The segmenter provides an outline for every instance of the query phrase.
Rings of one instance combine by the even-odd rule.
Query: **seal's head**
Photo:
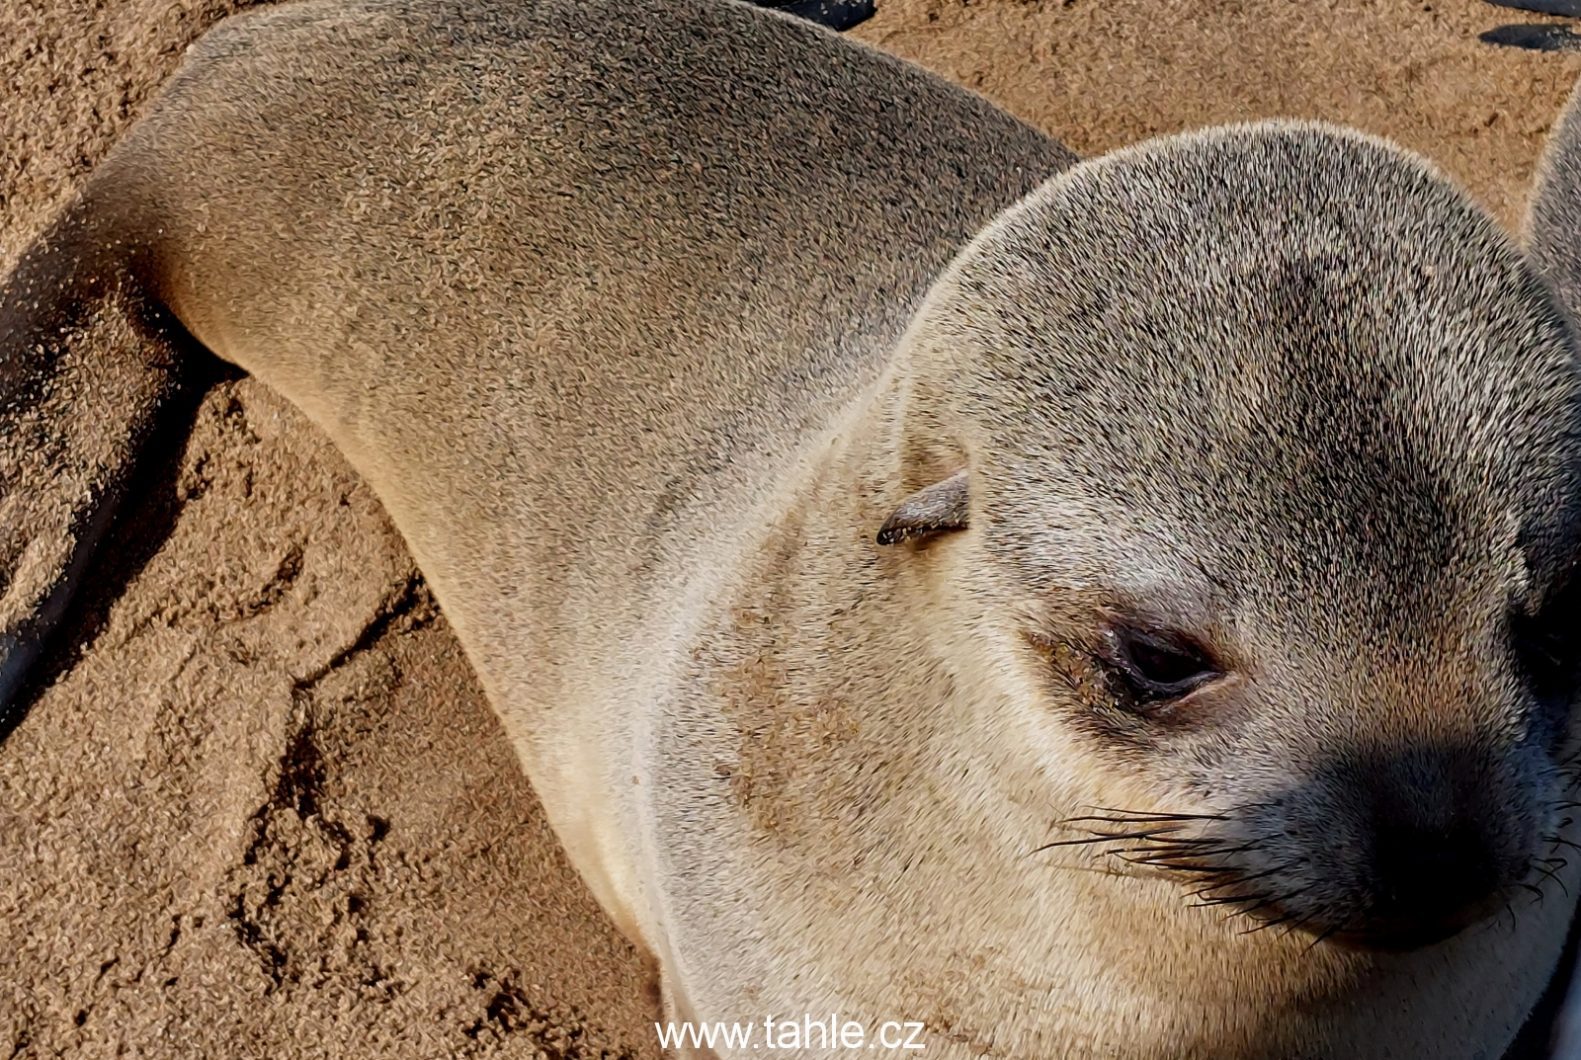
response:
[[[1153,142],[1075,167],[993,224],[938,283],[910,335],[913,380],[904,441],[910,489],[931,486],[898,509],[883,537],[929,539],[962,528],[960,558],[937,568],[954,600],[938,638],[975,646],[979,698],[1017,712],[1069,811],[1049,837],[1051,857],[1120,854],[1134,872],[1176,878],[1198,900],[1360,949],[1408,949],[1440,941],[1546,883],[1560,864],[1568,719],[1581,671],[1581,366],[1567,320],[1544,284],[1491,220],[1418,159],[1363,135],[1306,123],[1266,123]]]

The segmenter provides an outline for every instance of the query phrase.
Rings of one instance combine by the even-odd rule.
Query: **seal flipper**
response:
[[[22,700],[46,643],[63,618],[98,543],[110,527],[140,452],[181,390],[177,341],[158,308],[143,296],[134,275],[136,253],[80,199],[26,253],[0,289],[0,738],[21,720]]]
[[[1560,25],[1510,24],[1497,27],[1481,34],[1478,38],[1486,43],[1529,50],[1546,51],[1572,51],[1581,50],[1581,36],[1569,27]]]
[[[1482,42],[1503,46],[1542,51],[1568,51],[1581,50],[1581,35],[1568,26],[1561,24],[1506,24],[1482,33],[1479,37]],[[1581,0],[1484,0],[1495,6],[1560,17],[1581,18]]]
[[[1495,6],[1560,17],[1581,18],[1581,0],[1486,0],[1484,1]]]
[[[823,25],[835,31],[847,30],[871,18],[876,10],[873,0],[750,0],[757,6],[780,11]]]

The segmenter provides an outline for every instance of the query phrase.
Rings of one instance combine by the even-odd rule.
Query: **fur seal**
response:
[[[0,626],[11,688],[57,617],[194,345],[242,367],[296,402],[373,484],[434,588],[571,857],[615,922],[658,961],[669,1011],[760,1035],[717,1055],[761,1054],[767,1020],[839,1019],[874,1039],[918,1022],[930,1056],[1496,1056],[1553,972],[1572,905],[1574,634],[1581,591],[1581,377],[1569,315],[1538,267],[1426,163],[1380,140],[1316,123],[1265,123],[1164,138],[1085,162],[969,93],[817,28],[724,1],[311,0],[230,19],[213,31],[0,290]],[[824,1038],[782,1048],[786,1056],[844,1053]]]

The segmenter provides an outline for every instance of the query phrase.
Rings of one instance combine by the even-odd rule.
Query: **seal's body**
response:
[[[146,425],[159,416],[188,339],[255,374],[303,408],[372,483],[432,584],[572,859],[617,924],[657,959],[673,1015],[753,1023],[748,1040],[719,1054],[832,1055],[853,1046],[766,1027],[765,1018],[857,1021],[868,1043],[899,1045],[917,1020],[930,1056],[1497,1056],[1541,991],[1563,939],[1570,670],[1549,664],[1575,596],[1581,381],[1567,320],[1545,285],[1487,219],[1420,162],[1381,142],[1322,126],[1271,124],[1161,141],[1088,163],[969,94],[817,28],[727,2],[316,0],[228,20],[194,47],[181,72],[12,277],[0,301],[6,584],[0,674],[14,684],[67,595]],[[125,444],[94,447],[102,417],[115,416]]]

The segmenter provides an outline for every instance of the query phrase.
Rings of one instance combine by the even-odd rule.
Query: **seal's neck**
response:
[[[882,546],[877,531],[907,494],[952,471],[948,449],[917,444],[908,419],[915,402],[903,352],[799,453],[754,519],[729,583],[715,599],[711,642],[713,696],[741,737],[738,793],[752,821],[782,843],[807,846],[796,855],[821,859],[834,850],[816,821],[851,819],[850,840],[863,844],[863,809],[882,806],[887,774],[918,776],[935,727],[947,724],[945,706],[956,697],[950,670],[925,636],[929,597],[946,548],[941,544]],[[872,843],[884,841],[875,818]]]

